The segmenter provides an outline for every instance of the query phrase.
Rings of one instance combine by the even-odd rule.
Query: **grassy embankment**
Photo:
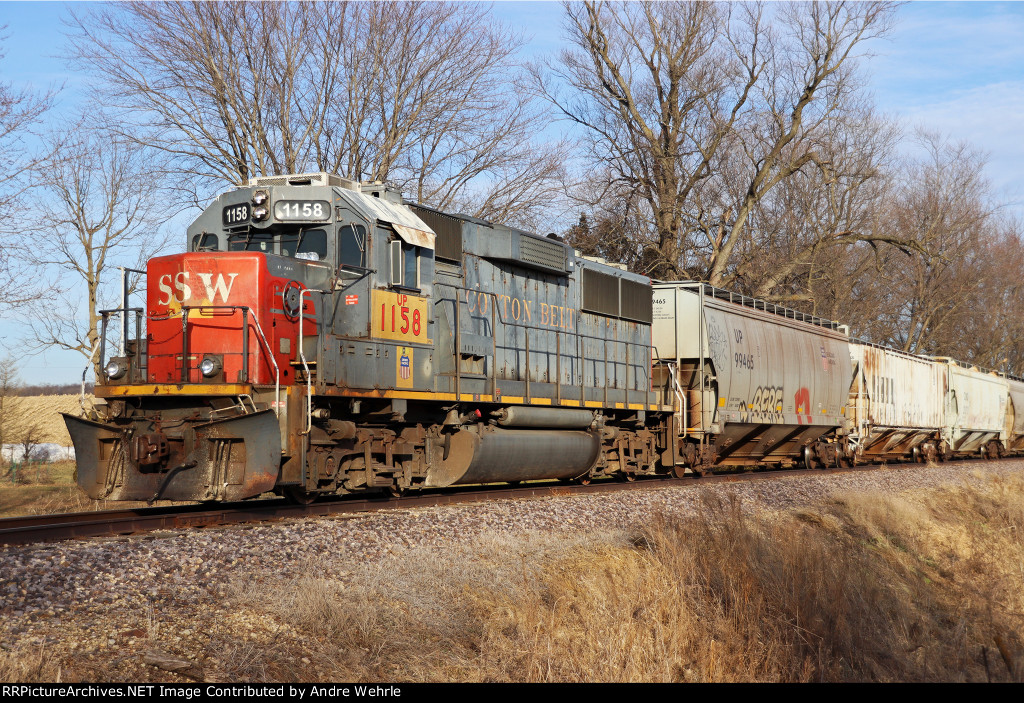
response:
[[[51,463],[31,462],[19,466],[14,474],[0,481],[0,518],[31,515],[146,507],[150,505],[144,501],[122,501],[92,500],[77,487],[74,461],[59,461]],[[177,504],[169,501],[158,501],[156,505]],[[9,468],[4,465],[3,474]]]
[[[256,643],[243,636],[216,646],[217,680],[508,681],[1022,681],[1024,672],[1024,477],[983,477],[972,484],[896,495],[849,493],[813,507],[779,513],[743,511],[738,500],[722,500],[707,492],[697,516],[656,518],[646,531],[634,535],[566,533],[490,537],[440,551],[410,550],[343,581],[332,575],[345,570],[343,549],[304,569],[289,584],[239,578],[231,606],[236,611],[285,624],[307,644],[299,648],[288,638]],[[74,662],[54,650],[0,653],[0,679],[76,678]],[[153,646],[165,647],[166,624],[150,634]]]
[[[335,573],[343,552],[311,565],[288,584],[240,581],[234,608],[287,623],[316,646],[298,651],[284,644],[257,648],[240,637],[237,648],[246,653],[246,667],[233,670],[229,647],[221,651],[220,677],[240,680],[493,681],[1023,681],[1024,670],[1024,478],[1003,475],[965,485],[896,495],[850,493],[802,510],[751,514],[735,499],[725,501],[705,492],[698,515],[656,518],[642,534],[496,536],[443,551],[414,550],[361,571],[344,583],[326,574]],[[0,486],[0,509],[5,514],[100,508],[74,487],[71,462],[33,468],[27,477],[43,482]],[[0,680],[76,680],[75,666],[55,649],[49,652],[0,651]]]
[[[1024,670],[1024,478],[993,477],[976,484],[903,495],[847,494],[811,509],[750,516],[736,500],[723,502],[708,492],[696,517],[657,519],[648,530],[627,540],[594,539],[565,544],[547,537],[536,546],[502,543],[443,555],[416,553],[381,570],[366,572],[353,588],[327,579],[302,578],[277,594],[281,616],[323,643],[315,658],[328,679],[443,681],[1022,681]]]
[[[77,487],[74,477],[75,463],[70,460],[50,463],[27,463],[19,465],[12,475],[0,481],[0,518],[27,515],[82,511],[103,508],[102,501],[92,501]],[[8,466],[3,466],[3,473],[7,472]]]

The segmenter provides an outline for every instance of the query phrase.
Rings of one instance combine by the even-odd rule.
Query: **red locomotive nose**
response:
[[[289,363],[297,335],[297,315],[288,314],[286,294],[298,285],[293,281],[270,276],[264,254],[253,252],[193,252],[156,258],[149,262],[147,299],[148,381],[156,383],[238,383],[269,384],[290,382]],[[314,325],[308,323],[309,333],[315,334]]]

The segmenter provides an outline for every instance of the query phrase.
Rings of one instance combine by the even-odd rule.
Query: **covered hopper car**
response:
[[[188,227],[186,252],[148,261],[145,307],[104,311],[97,409],[87,417],[64,415],[77,452],[79,485],[94,499],[240,500],[274,492],[304,502],[319,495],[550,479],[586,481],[605,476],[700,473],[720,467],[824,466],[859,460],[995,455],[1024,448],[1024,382],[942,361],[852,342],[844,325],[693,282],[656,282],[599,259],[582,256],[561,240],[407,202],[394,189],[319,173],[259,178],[221,195]]]

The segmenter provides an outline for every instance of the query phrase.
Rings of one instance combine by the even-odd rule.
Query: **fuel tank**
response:
[[[444,445],[428,473],[426,485],[436,487],[455,485],[551,479],[571,479],[587,473],[597,461],[601,446],[600,433],[561,430],[507,429],[482,425],[445,434]]]

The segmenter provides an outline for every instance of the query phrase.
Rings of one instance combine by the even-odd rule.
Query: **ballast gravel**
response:
[[[305,635],[274,616],[272,604],[260,615],[230,605],[242,590],[251,601],[265,591],[268,602],[284,583],[299,579],[315,565],[317,575],[345,583],[357,569],[409,556],[409,550],[445,550],[489,535],[510,536],[535,532],[574,535],[613,530],[635,531],[657,515],[684,515],[698,509],[704,491],[723,497],[738,496],[745,510],[781,510],[820,501],[837,492],[899,492],[983,479],[989,474],[1024,473],[1024,460],[991,463],[965,462],[929,467],[907,465],[866,472],[781,477],[769,480],[632,490],[616,493],[406,509],[335,518],[151,533],[135,537],[86,540],[0,548],[0,657],[34,657],[63,663],[64,680],[186,682],[224,677],[218,650],[230,645],[236,658],[240,642],[255,648],[288,644],[287,650],[295,653],[296,676],[307,670]],[[235,665],[233,677],[247,678]]]

